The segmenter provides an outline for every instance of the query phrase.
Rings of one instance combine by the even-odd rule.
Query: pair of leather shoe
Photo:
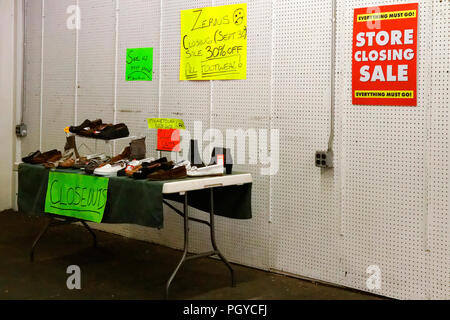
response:
[[[110,140],[122,138],[130,136],[129,135],[129,131],[127,126],[123,123],[121,123],[114,125],[110,125],[110,124],[103,127],[98,128],[98,130],[95,130],[92,136],[93,138],[105,140]]]
[[[38,150],[34,152],[32,152],[27,156],[22,158],[22,160],[25,164],[26,163],[30,164],[32,159],[38,156],[39,155],[41,155],[41,152]]]
[[[187,171],[185,166],[180,166],[182,167],[175,168],[168,170],[159,170],[152,173],[147,176],[148,181],[149,180],[156,181],[179,179],[187,177]]]
[[[39,153],[41,152],[36,153],[32,158],[28,160],[29,162],[27,163],[35,164],[39,164],[50,163],[58,161],[62,158],[62,156],[61,152],[55,149],[44,153]]]
[[[121,138],[129,136],[129,131],[126,125],[122,123],[114,125],[110,124],[104,124],[102,120],[98,119],[93,121],[86,119],[81,125],[77,126],[73,126],[69,127],[69,131],[76,134],[81,136],[94,138],[98,139],[109,140]]]
[[[157,181],[168,180],[179,179],[183,178],[187,176],[187,171],[185,166],[174,168],[175,165],[173,161],[167,162],[167,158],[162,158],[150,164],[146,168],[142,169],[141,178],[144,174],[148,180]]]
[[[87,133],[90,129],[91,130],[100,125],[102,125],[102,120],[100,119],[92,121],[86,119],[83,123],[78,126],[71,126],[69,127],[69,131],[72,133],[83,135]]]
[[[131,150],[130,146],[126,146],[128,147],[125,147],[121,154],[118,155],[113,157],[108,163],[110,164],[115,163],[122,160],[126,160],[130,158],[131,154]]]
[[[135,179],[140,180],[146,179],[149,175],[157,171],[161,171],[162,170],[164,171],[172,169],[174,167],[174,163],[172,161],[168,162],[166,157],[164,157],[149,163],[142,163],[141,168],[138,168],[140,169],[134,171],[131,176]]]

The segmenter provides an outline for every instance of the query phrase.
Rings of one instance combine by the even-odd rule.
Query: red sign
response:
[[[354,9],[353,59],[352,68],[353,104],[360,105],[417,106],[417,44],[418,4],[414,3]]]
[[[158,129],[157,140],[157,150],[162,151],[179,152],[180,150],[180,131],[176,129]]]

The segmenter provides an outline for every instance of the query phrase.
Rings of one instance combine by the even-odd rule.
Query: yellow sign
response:
[[[406,99],[410,99],[414,98],[414,91],[404,90],[391,91],[373,90],[358,90],[360,91],[355,91],[355,98],[391,98]]]
[[[357,20],[358,22],[362,22],[380,20],[391,20],[400,19],[413,18],[417,17],[417,11],[415,10],[406,10],[404,11],[397,11],[389,12],[377,13],[365,14],[361,14],[357,16]]]
[[[176,129],[185,130],[185,126],[183,120],[176,119],[158,118],[149,118],[148,121],[148,125],[149,129]]]
[[[240,4],[185,10],[181,11],[181,48],[180,71],[180,80],[219,80],[246,79],[247,67],[247,3]]]

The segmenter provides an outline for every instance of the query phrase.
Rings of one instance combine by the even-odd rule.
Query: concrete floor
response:
[[[36,250],[36,261],[31,263],[28,256],[30,247],[44,222],[43,218],[32,218],[10,211],[0,212],[0,299],[137,299],[141,300],[154,299],[163,299],[165,283],[181,257],[181,252],[168,248],[98,231],[99,248],[93,248],[90,236],[84,228],[76,225],[59,226],[51,229],[42,239]],[[240,266],[234,265],[238,283],[236,288],[229,287],[230,280],[228,271],[220,261],[205,259],[190,261],[181,268],[171,288],[171,298],[176,299],[347,299],[379,299],[374,296],[349,290],[313,283]],[[66,271],[69,265],[78,265],[81,269],[81,290],[68,290],[66,286],[68,275]]]

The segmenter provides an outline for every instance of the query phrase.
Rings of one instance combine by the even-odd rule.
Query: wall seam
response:
[[[114,103],[113,110],[113,123],[116,124],[117,122],[117,101],[118,79],[118,60],[119,32],[120,0],[115,0],[115,46],[114,79],[114,92],[113,105]],[[116,154],[116,143],[114,140],[113,145],[113,155]]]
[[[42,150],[42,143],[43,113],[43,94],[44,90],[43,86],[44,80],[44,47],[45,25],[45,0],[42,0],[41,13],[42,17],[41,22],[41,66],[40,70],[41,74],[40,85],[40,109],[39,128],[40,126],[39,133],[39,149]]]
[[[428,46],[431,52],[430,56],[427,62],[427,73],[429,77],[429,81],[427,81],[429,87],[426,105],[426,113],[427,121],[426,128],[427,132],[426,151],[425,156],[426,184],[425,215],[424,219],[425,227],[424,225],[425,239],[425,251],[426,275],[425,295],[426,299],[430,299],[431,296],[430,291],[430,284],[431,280],[430,273],[430,255],[429,232],[430,221],[432,216],[430,206],[430,189],[431,185],[430,170],[431,148],[432,112],[432,94],[433,90],[432,85],[433,74],[431,65],[433,60],[433,53],[434,33],[434,21],[433,17],[434,13],[434,1],[431,1],[430,15],[431,17],[429,25],[431,35],[428,40],[429,44]]]
[[[75,52],[75,76],[74,109],[74,121],[75,125],[78,125],[78,93],[79,71],[79,28],[81,27],[80,14],[79,0],[76,0],[76,8],[77,12],[76,23]],[[80,24],[77,23],[80,22]]]

